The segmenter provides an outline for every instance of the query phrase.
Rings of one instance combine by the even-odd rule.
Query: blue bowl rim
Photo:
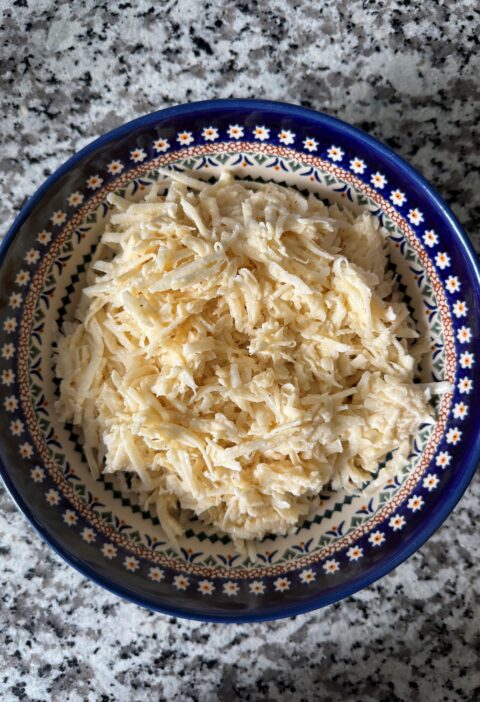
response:
[[[228,109],[253,110],[267,110],[291,117],[307,119],[320,126],[328,125],[379,154],[411,181],[422,193],[431,206],[444,216],[461,247],[476,283],[476,297],[480,299],[480,263],[471,243],[454,214],[426,179],[392,150],[377,139],[339,119],[312,109],[278,101],[237,98],[199,101],[170,107],[141,116],[122,125],[97,138],[72,156],[52,174],[45,181],[25,203],[0,244],[0,267],[5,259],[8,249],[21,226],[44,195],[62,176],[84,158],[101,147],[127,134],[137,127],[147,127],[155,124],[161,119],[173,119],[177,116],[197,115],[205,111]],[[480,459],[480,432],[454,488],[447,494],[439,509],[422,523],[416,534],[394,556],[388,556],[366,573],[327,594],[317,594],[295,606],[279,608],[263,613],[207,615],[167,606],[157,606],[147,602],[129,589],[116,585],[85,564],[81,563],[41,526],[10,479],[7,468],[0,458],[0,473],[7,490],[17,506],[43,540],[70,565],[82,575],[114,594],[132,603],[169,616],[214,623],[244,623],[274,620],[297,615],[321,608],[350,596],[368,586],[393,570],[420,548],[442,524],[461,498],[472,479]]]

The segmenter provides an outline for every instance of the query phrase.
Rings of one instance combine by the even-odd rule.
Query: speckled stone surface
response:
[[[479,221],[480,217],[480,57],[478,37],[480,10],[477,0],[438,2],[343,0],[320,2],[285,0],[127,2],[53,2],[49,0],[0,0],[1,193],[0,212],[3,233],[28,195],[72,153],[98,135],[138,115],[175,103],[215,97],[261,97],[301,103],[341,117],[384,141],[413,164],[437,187],[480,251]],[[367,590],[322,611],[272,623],[232,626],[191,623],[146,612],[101,590],[69,568],[40,541],[3,491],[0,498],[0,700],[133,702],[147,700],[217,701],[228,700],[421,701],[480,700],[480,540],[476,526],[480,515],[480,481],[477,477],[447,522],[414,557]]]

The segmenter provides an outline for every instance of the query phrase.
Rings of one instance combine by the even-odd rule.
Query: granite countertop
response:
[[[0,30],[1,170],[1,220],[3,233],[28,195],[72,153],[98,135],[136,116],[171,104],[214,97],[260,97],[300,103],[339,116],[386,142],[425,174],[451,206],[480,251],[480,172],[478,164],[480,149],[480,53],[478,49],[479,1],[414,3],[409,0],[329,0],[319,3],[296,0],[246,0],[239,2],[181,0],[121,2],[30,0],[0,0],[3,17]],[[40,541],[2,489],[0,496],[0,700],[132,702],[146,700],[280,700],[431,701],[480,699],[480,542],[475,526],[479,519],[480,481],[477,476],[453,514],[418,553],[376,584],[344,601],[320,611],[277,622],[251,625],[208,625],[167,618],[123,602],[77,574]]]

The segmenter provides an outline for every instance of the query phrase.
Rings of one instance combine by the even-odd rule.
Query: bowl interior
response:
[[[82,570],[110,588],[156,609],[199,617],[244,618],[276,616],[330,601],[388,568],[413,541],[427,509],[442,505],[442,497],[471,448],[464,418],[469,415],[474,363],[472,340],[477,322],[468,318],[475,304],[474,272],[468,266],[458,241],[429,199],[397,165],[342,130],[341,124],[305,122],[281,111],[269,115],[247,109],[241,114],[211,108],[207,114],[172,115],[108,139],[72,164],[37,199],[5,253],[2,268],[4,346],[1,420],[10,430],[1,451],[8,487],[44,536]],[[58,389],[53,360],[58,329],[73,316],[85,278],[85,271],[110,212],[104,198],[112,189],[132,199],[141,199],[158,176],[157,165],[198,172],[204,178],[213,178],[226,166],[241,178],[282,183],[358,211],[369,210],[386,230],[389,264],[419,330],[431,343],[418,372],[420,381],[449,380],[456,390],[436,398],[437,424],[417,430],[408,464],[394,480],[382,477],[382,467],[360,494],[324,490],[318,511],[287,537],[270,536],[255,544],[256,559],[237,553],[228,537],[190,515],[179,552],[170,545],[155,512],[143,509],[120,477],[108,475],[94,480],[87,467],[78,430],[59,421],[54,408]]]

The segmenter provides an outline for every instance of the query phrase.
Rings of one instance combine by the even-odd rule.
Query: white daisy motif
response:
[[[303,146],[307,151],[312,152],[317,151],[318,147],[318,142],[313,138],[307,137],[303,142]]]
[[[455,445],[460,441],[462,434],[462,433],[458,428],[454,427],[453,427],[451,428],[450,428],[446,435],[446,441],[448,444]]]
[[[60,495],[59,494],[56,490],[51,489],[46,493],[46,497],[45,495],[47,501],[51,506],[55,506],[59,503],[60,499]]]
[[[414,209],[409,210],[408,215],[407,215],[410,222],[412,224],[417,226],[424,221],[424,217],[422,213],[416,208]]]
[[[15,347],[11,342],[3,345],[1,349],[1,357],[7,360],[11,359],[13,356],[15,352]],[[16,321],[15,324],[16,326]]]
[[[395,531],[401,530],[405,525],[406,521],[403,515],[396,515],[392,517],[391,517],[389,521],[389,525],[392,530]]]
[[[147,154],[143,148],[139,148],[132,150],[130,153],[130,159],[135,162],[142,162],[147,158]]]
[[[43,230],[38,234],[37,239],[38,242],[43,245],[47,245],[51,240],[52,236],[51,232],[49,232],[45,230]]]
[[[227,133],[229,137],[237,140],[243,137],[244,135],[244,128],[241,126],[237,125],[232,125],[228,127]]]
[[[181,144],[182,145],[187,145],[191,144],[194,140],[193,135],[192,137],[192,132],[188,132],[184,131],[186,132],[181,132],[177,134],[177,142]]]
[[[304,569],[300,574],[300,579],[302,583],[307,584],[311,583],[312,582],[316,579],[316,575],[314,571],[311,569]]]
[[[368,540],[374,547],[381,545],[385,540],[385,538],[384,534],[380,531],[376,531],[372,533],[371,533]]]
[[[63,514],[63,519],[67,526],[71,526],[75,525],[78,520],[78,518],[76,514],[73,510],[66,510]]]
[[[60,210],[56,210],[58,211],[55,211],[51,218],[52,223],[57,226],[61,225],[65,222],[67,217],[65,213]]]
[[[437,235],[433,230],[429,230],[424,232],[423,239],[425,245],[431,248],[438,243],[439,240]]]
[[[1,374],[1,380],[2,384],[8,387],[8,386],[12,385],[15,379],[15,375],[11,369],[7,369],[9,370],[3,370]]]
[[[95,190],[100,188],[103,182],[103,179],[97,174],[92,176],[86,181],[86,183],[87,187],[92,190]]]
[[[460,393],[463,394],[469,394],[471,391],[473,387],[473,382],[470,378],[464,377],[459,380],[458,387]]]
[[[449,266],[451,262],[450,258],[447,253],[443,252],[436,254],[435,261],[435,263],[438,268],[442,270],[443,270]]]
[[[453,410],[453,414],[454,418],[459,419],[464,419],[468,414],[468,406],[463,402],[459,402],[454,405]]]
[[[281,592],[288,590],[290,587],[290,582],[288,578],[282,577],[284,578],[278,578],[278,579],[274,581],[273,585],[275,590]]]
[[[436,465],[442,468],[445,468],[450,464],[451,460],[451,455],[447,452],[444,451],[439,453],[436,457]]]
[[[161,153],[163,153],[170,149],[170,144],[168,140],[164,138],[159,138],[154,142],[153,146],[156,152]]]
[[[203,580],[199,582],[198,590],[201,594],[206,595],[212,595],[213,592],[215,588],[213,582],[208,580]]]
[[[1,354],[2,358],[7,359],[7,360],[13,357],[15,350],[13,343],[7,343],[2,346],[1,350]]]
[[[74,192],[69,196],[67,202],[68,200],[69,205],[74,206],[72,207],[77,207],[82,203],[84,199],[84,195],[81,192],[77,191],[75,192]]]
[[[472,353],[468,352],[463,352],[460,356],[459,360],[460,364],[463,369],[472,367],[474,363],[474,357]]]
[[[371,177],[371,182],[374,186],[375,187],[382,190],[387,183],[388,182],[385,176],[378,172],[375,172]]]
[[[32,248],[26,252],[24,259],[25,261],[28,265],[32,265],[34,264],[39,260],[40,256],[40,252]]]
[[[173,582],[175,588],[179,590],[185,591],[189,585],[189,579],[182,575],[178,575],[174,577]]]
[[[124,166],[120,160],[112,160],[107,166],[107,172],[112,175],[116,175],[120,173],[124,170]]]
[[[350,561],[355,561],[363,557],[363,550],[361,547],[357,546],[353,546],[348,549],[347,553],[347,557],[348,557]]]
[[[4,406],[7,412],[14,412],[18,407],[18,399],[13,395],[12,395],[4,399]]]
[[[22,295],[19,293],[14,293],[10,295],[9,300],[9,305],[12,309],[16,309],[21,306],[22,300]]]
[[[135,572],[139,567],[139,562],[135,557],[131,556],[127,556],[124,560],[123,564],[126,569],[131,572]]]
[[[446,287],[449,292],[452,293],[458,292],[460,290],[461,286],[459,279],[455,276],[449,276],[446,281]]]
[[[265,591],[265,586],[263,582],[261,581],[254,581],[249,584],[249,589],[252,594],[254,594],[259,595],[264,593]]]
[[[22,458],[28,459],[29,458],[33,455],[33,447],[30,443],[26,442],[19,446],[19,452]]]
[[[10,318],[6,318],[3,325],[3,330],[7,333],[11,334],[10,333],[14,332],[17,326],[17,322],[15,318],[13,317],[8,317]]]
[[[281,143],[285,145],[290,145],[294,143],[295,138],[296,134],[289,130],[283,130],[278,134],[278,138]]]
[[[88,543],[92,543],[96,540],[96,535],[93,529],[86,527],[81,531],[81,536],[84,541]]]
[[[423,487],[425,488],[430,492],[436,488],[439,482],[439,478],[436,475],[432,474],[427,474],[423,479]]]
[[[467,343],[471,341],[471,336],[472,336],[470,327],[463,326],[458,330],[457,334],[457,338],[460,343]]]
[[[339,562],[334,559],[331,559],[326,561],[323,565],[323,567],[324,571],[328,574],[332,574],[338,571],[339,569]]]
[[[113,544],[109,543],[105,543],[102,548],[102,553],[107,559],[111,560],[117,556],[117,549]]]
[[[269,138],[270,130],[263,126],[256,126],[254,130],[253,129],[254,138],[258,140],[263,141],[267,140]]]
[[[18,436],[22,434],[24,430],[24,423],[19,419],[15,419],[17,420],[12,421],[10,425],[10,431],[14,436]]]
[[[165,576],[164,571],[158,567],[153,567],[149,569],[149,578],[155,582],[159,582],[163,580]]]
[[[37,466],[32,469],[30,474],[32,479],[35,483],[40,483],[44,480],[45,474],[44,470],[39,466]]]
[[[453,307],[453,311],[454,315],[458,318],[465,317],[467,314],[468,308],[465,302],[463,301],[458,301],[454,303]]]
[[[397,190],[392,191],[390,195],[390,199],[393,204],[398,206],[402,206],[406,201],[406,197],[404,193],[397,189]]]
[[[29,282],[30,278],[30,272],[21,270],[16,276],[15,279],[15,283],[18,285],[23,286],[27,284]]]
[[[407,506],[412,512],[415,512],[419,510],[423,507],[424,503],[424,501],[422,497],[417,495],[413,495],[408,501]]]
[[[203,129],[202,134],[203,139],[206,141],[214,141],[218,139],[219,137],[218,129],[210,126]]]
[[[231,582],[230,581],[223,584],[223,592],[229,597],[237,595],[239,590],[239,587],[237,583]]]
[[[354,173],[359,174],[363,174],[366,168],[366,165],[364,161],[358,158],[354,158],[350,163],[350,168]]]
[[[338,162],[342,160],[344,155],[344,151],[340,148],[336,146],[332,145],[327,151],[328,158],[335,162]]]

